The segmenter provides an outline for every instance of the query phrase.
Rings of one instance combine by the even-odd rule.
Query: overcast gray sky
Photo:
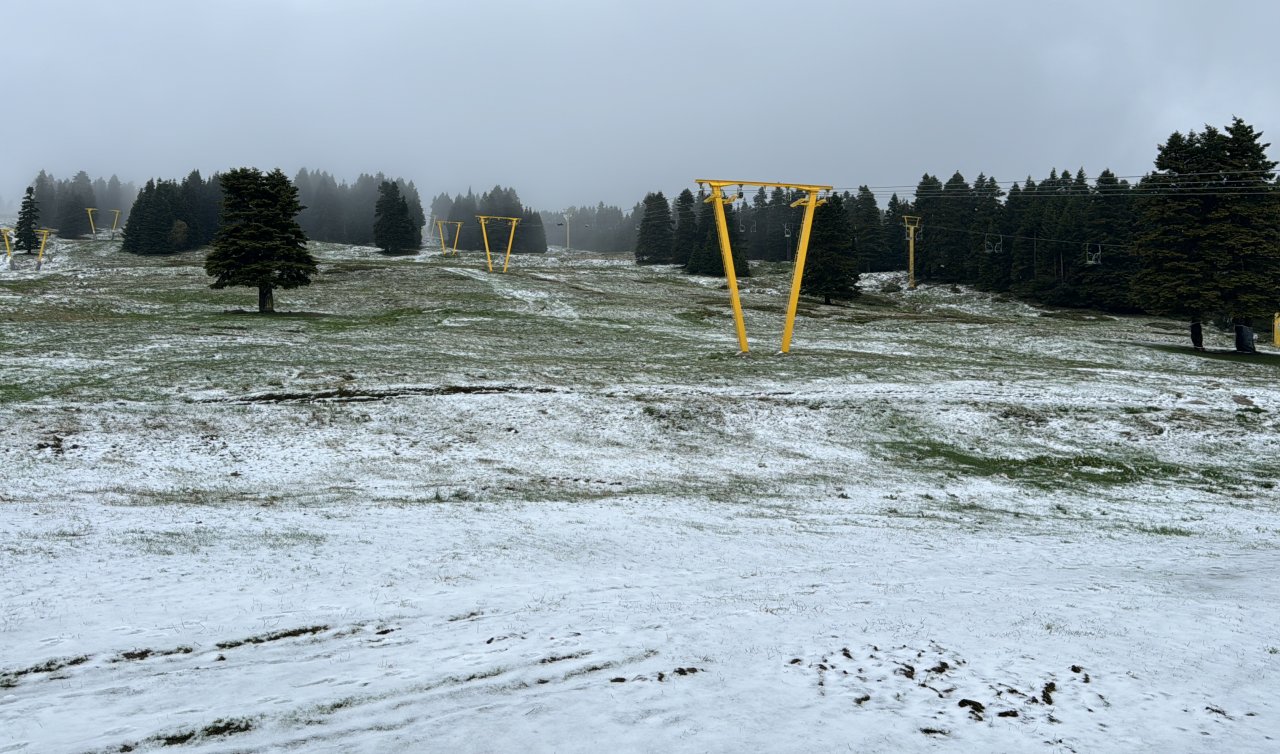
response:
[[[13,202],[40,168],[66,179],[78,171],[136,181],[245,166],[324,169],[342,181],[378,171],[414,180],[424,196],[513,185],[527,205],[548,210],[603,201],[628,208],[653,189],[673,194],[700,177],[874,186],[914,185],[922,174],[1040,178],[1054,167],[1135,175],[1150,170],[1157,146],[1172,132],[1225,124],[1237,114],[1280,144],[1279,3],[1267,0],[890,1],[629,0],[2,0],[5,117],[0,120],[0,197]]]

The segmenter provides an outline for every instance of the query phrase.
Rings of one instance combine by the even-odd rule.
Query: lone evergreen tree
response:
[[[801,292],[807,295],[823,297],[825,304],[831,304],[834,299],[849,299],[859,295],[856,286],[859,275],[853,252],[852,235],[842,197],[833,194],[827,201],[815,210],[809,248],[802,283]]]
[[[373,230],[374,244],[384,252],[390,254],[415,253],[421,243],[420,229],[413,221],[407,202],[395,181],[383,181],[379,187],[379,197],[375,205],[375,220]]]
[[[39,210],[32,186],[28,186],[20,206],[19,213],[15,227],[14,247],[29,254],[34,252],[39,246],[37,231],[39,218]]]
[[[254,168],[236,168],[221,176],[223,199],[221,224],[205,263],[206,273],[216,278],[211,288],[219,289],[230,286],[257,287],[259,313],[274,313],[274,288],[289,289],[307,285],[317,269],[316,261],[306,250],[306,237],[295,219],[303,208],[298,200],[297,189],[279,169],[266,174]]]
[[[670,207],[662,192],[647,194],[643,202],[644,209],[637,235],[634,253],[636,264],[665,264],[671,262],[674,237]]]

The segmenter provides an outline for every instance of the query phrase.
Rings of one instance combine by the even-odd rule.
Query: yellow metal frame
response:
[[[97,210],[97,208],[85,208],[88,215],[91,228],[91,236],[96,239],[96,229],[94,221],[94,214]]]
[[[915,240],[916,232],[919,227],[921,218],[917,216],[904,215],[903,218],[905,226],[908,232],[909,244],[908,275],[908,289],[912,290],[916,289],[915,275]]]
[[[9,234],[11,229],[7,228],[0,228],[0,234],[3,238],[6,252],[6,260],[11,266],[12,250]]]
[[[493,266],[486,224],[488,220],[510,221],[510,227],[509,238],[507,246],[506,255],[502,269],[502,272],[506,272],[508,267],[513,245],[515,229],[521,218],[510,217],[490,216],[476,215],[479,221],[481,226],[489,272],[493,272]]]
[[[43,257],[48,238],[53,231],[52,229],[46,229],[48,228],[35,231],[41,234],[42,238],[35,269],[38,271],[41,269]]]
[[[452,253],[455,256],[459,256],[457,246],[461,231],[463,221],[451,221],[437,220],[436,223],[442,251],[442,256],[449,256],[449,251],[444,232],[444,225],[455,225]]]
[[[1280,346],[1280,311],[1274,314],[1273,323],[1273,345]]]
[[[711,193],[704,201],[713,205],[723,263],[728,284],[740,351],[747,354],[749,348],[730,244],[724,204],[734,202],[741,194],[741,188],[745,186],[786,188],[805,192],[807,196],[792,203],[791,207],[804,206],[805,210],[803,218],[800,237],[793,269],[792,284],[788,303],[780,353],[789,353],[796,313],[815,209],[826,201],[819,198],[821,192],[829,191],[834,187],[827,185],[795,184],[786,183],[728,180],[696,179],[700,185],[705,184],[711,186]],[[739,190],[733,197],[725,196],[722,189],[735,185]]]
[[[121,210],[117,209],[108,210],[113,213],[113,220],[111,229],[112,239],[114,239],[114,235],[117,229],[119,219],[121,214]]]

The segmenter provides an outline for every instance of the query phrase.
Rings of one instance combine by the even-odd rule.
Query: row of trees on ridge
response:
[[[1154,171],[1133,184],[1105,169],[1091,183],[1083,171],[1053,171],[1039,183],[1030,178],[1005,188],[994,178],[981,174],[971,183],[957,171],[946,182],[926,173],[909,202],[894,194],[882,211],[870,187],[836,193],[816,211],[805,275],[806,292],[829,299],[855,296],[858,271],[902,270],[908,266],[903,215],[920,216],[915,268],[917,279],[925,283],[968,284],[988,291],[1005,292],[1054,305],[1155,313],[1229,323],[1268,320],[1280,307],[1280,187],[1260,133],[1237,117],[1223,130],[1207,125],[1201,132],[1175,133],[1158,150]],[[675,264],[694,274],[724,275],[709,204],[686,188],[670,206],[661,192],[646,196],[636,238],[635,257],[638,264]],[[747,266],[736,259],[783,260],[794,255],[803,209],[788,206],[799,196],[781,188],[758,192],[727,215],[737,273],[743,275]]]

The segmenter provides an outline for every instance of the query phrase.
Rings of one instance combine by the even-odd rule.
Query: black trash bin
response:
[[[1251,327],[1240,325],[1235,325],[1235,348],[1237,352],[1251,354],[1256,353],[1255,336]]]

